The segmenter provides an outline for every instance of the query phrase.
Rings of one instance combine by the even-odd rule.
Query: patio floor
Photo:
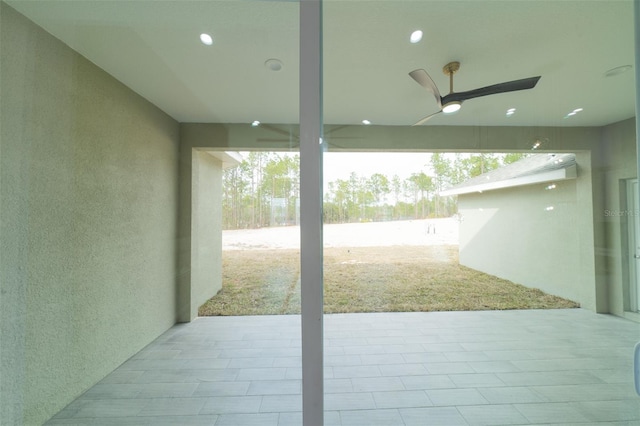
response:
[[[634,344],[640,340],[640,324],[608,315],[598,315],[581,309],[555,310],[407,313],[335,314],[325,316],[325,425],[543,425],[640,425],[640,398],[634,392],[632,361]],[[261,425],[301,425],[300,316],[202,317],[189,324],[175,326],[55,416],[47,425]]]

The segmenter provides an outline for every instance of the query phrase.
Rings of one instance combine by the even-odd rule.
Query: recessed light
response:
[[[256,127],[260,125],[261,124],[260,121],[256,120],[252,122],[251,125],[252,127]]]
[[[632,65],[624,65],[609,70],[604,73],[605,77],[612,77],[626,72],[632,69]]]
[[[209,46],[213,44],[213,39],[210,35],[206,33],[202,33],[200,36],[200,39],[202,43]]]
[[[413,44],[420,42],[423,36],[423,32],[420,30],[415,30],[417,31],[413,31],[410,36],[410,42]]]
[[[516,108],[511,108],[507,110],[506,115],[508,117],[510,117],[515,114]]]
[[[283,63],[278,59],[272,58],[267,60],[264,64],[266,68],[270,70],[275,72],[280,71],[283,67]]]
[[[569,113],[564,117],[565,119],[576,115],[578,113],[583,111],[583,108],[576,108],[576,109]]]
[[[544,209],[547,211],[552,211],[554,210],[554,206],[549,206]]]
[[[362,124],[366,125],[370,125],[371,123],[372,122],[366,119],[364,119],[363,121],[362,119]]]

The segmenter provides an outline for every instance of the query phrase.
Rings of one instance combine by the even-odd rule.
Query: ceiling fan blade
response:
[[[409,74],[415,81],[433,94],[436,99],[439,108],[442,109],[442,98],[439,91],[437,87],[431,78],[428,74],[424,69],[417,69],[409,73]]]
[[[297,141],[298,137],[298,136],[289,131],[267,124],[260,124],[260,127],[262,127],[271,131],[281,134],[290,138],[295,138]]]
[[[340,125],[336,126],[326,130],[327,131],[323,131],[323,134],[325,137],[330,135],[331,133],[335,132],[344,128],[350,127],[351,126],[343,125]]]
[[[442,110],[440,110],[423,118],[411,126],[417,126],[421,125],[427,121],[434,116],[442,112]]]
[[[453,101],[462,102],[469,99],[490,95],[529,89],[535,87],[538,81],[542,77],[538,76],[529,78],[507,82],[497,84],[464,92],[456,92],[448,94],[442,98],[442,104],[446,104]]]

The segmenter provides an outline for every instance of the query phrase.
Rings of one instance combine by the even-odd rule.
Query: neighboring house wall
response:
[[[557,181],[555,189],[546,190],[547,184],[539,184],[461,195],[458,199],[459,212],[461,216],[459,258],[461,264],[529,287],[538,288],[546,292],[576,301],[581,301],[580,275],[583,265],[579,255],[580,233],[577,223],[579,212],[576,197],[576,180]],[[592,271],[594,265],[587,265]]]
[[[573,181],[563,181],[554,191],[541,191],[547,185],[537,185],[459,196],[459,209],[464,218],[460,231],[460,261],[463,265],[579,302],[585,308],[603,313],[610,313],[640,321],[640,315],[628,312],[630,308],[630,285],[628,239],[628,225],[636,216],[606,214],[626,210],[626,182],[636,177],[635,120],[631,119],[601,128],[600,141],[591,151],[576,151],[578,178]],[[561,137],[556,142],[555,148],[567,149]],[[554,211],[543,210],[549,205],[554,205]],[[498,224],[498,218],[504,219],[504,224]]]
[[[173,119],[1,2],[1,93],[0,196],[2,205],[0,277],[2,282],[1,317],[0,424],[39,425],[174,324],[176,316],[175,300],[179,125]]]

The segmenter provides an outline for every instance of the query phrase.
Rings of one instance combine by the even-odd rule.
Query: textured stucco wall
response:
[[[222,162],[205,151],[193,150],[192,177],[192,226],[191,251],[192,255],[191,274],[191,313],[193,319],[197,315],[198,308],[221,289],[222,283]]]
[[[606,289],[605,273],[599,248],[604,244],[603,240],[604,232],[595,219],[595,212],[600,203],[602,192],[602,180],[599,172],[598,143],[590,151],[580,151],[575,153],[578,170],[578,178],[576,182],[576,193],[577,213],[575,217],[578,241],[578,251],[581,264],[577,278],[580,283],[580,295],[578,300],[583,308],[589,309],[599,313],[608,313],[608,303]]]
[[[547,184],[538,184],[500,190],[488,191],[481,194],[467,194],[459,196],[459,212],[462,218],[460,229],[460,263],[464,265],[517,283],[576,301],[580,301],[580,268],[584,267],[579,256],[579,232],[576,218],[579,212],[576,200],[576,180],[556,181],[556,189],[546,190]],[[552,206],[554,210],[546,210]]]
[[[602,132],[602,142],[600,175],[602,176],[602,202],[594,212],[596,224],[603,228],[604,238],[604,250],[600,251],[603,258],[604,268],[603,274],[606,279],[610,309],[611,313],[621,316],[630,309],[629,302],[629,254],[627,250],[628,238],[628,221],[639,219],[633,215],[616,214],[627,210],[626,199],[626,184],[628,180],[637,177],[636,168],[636,157],[635,124],[634,120],[629,120],[605,127]]]
[[[1,111],[0,204],[1,350],[1,425],[40,424],[176,322],[175,301],[178,152],[179,126],[175,121],[123,85],[1,2]]]
[[[214,124],[205,126],[208,131],[204,132],[194,131],[199,130],[200,126],[182,123],[180,127],[179,184],[178,263],[177,296],[177,322],[188,322],[197,317],[199,306],[219,291],[222,285],[222,174],[223,166],[222,162],[207,152],[207,148],[224,144],[228,139],[227,125]]]

